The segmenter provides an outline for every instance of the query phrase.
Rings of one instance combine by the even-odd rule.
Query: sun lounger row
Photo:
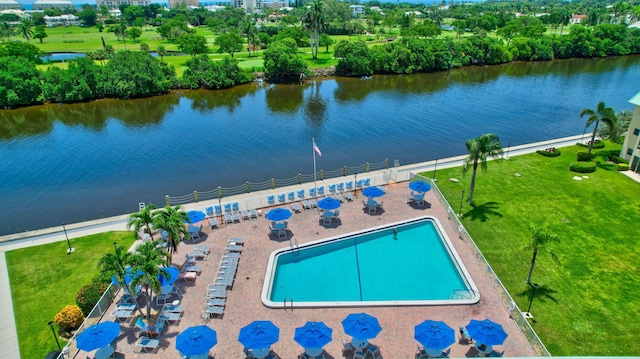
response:
[[[309,188],[307,192],[304,189],[293,192],[284,193],[276,195],[271,195],[267,196],[267,204],[272,205],[294,202],[297,200],[305,200],[308,198],[314,198],[318,196],[325,196],[325,185],[317,187]],[[353,190],[371,186],[371,182],[369,178],[366,178],[361,180],[357,180],[354,187],[354,181],[343,182],[326,186],[329,193],[334,195],[339,200],[343,201],[343,196],[348,200],[354,200],[349,192]]]
[[[206,297],[202,314],[202,318],[207,319],[216,316],[222,315],[226,304],[227,290],[233,286],[240,256],[244,243],[244,238],[236,237],[230,237],[227,243],[224,254],[222,255],[215,280],[212,284],[208,286],[205,296]]]

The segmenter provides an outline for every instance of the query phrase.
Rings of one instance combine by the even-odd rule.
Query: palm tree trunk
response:
[[[317,59],[319,44],[319,36],[318,29],[318,25],[316,22],[315,31],[315,52],[314,59]]]
[[[533,254],[531,262],[530,267],[526,281],[527,284],[530,284],[531,282],[532,273],[534,268],[537,255],[537,249],[538,251],[537,245],[535,248],[534,246]]]
[[[470,187],[470,191],[468,199],[468,204],[471,205],[472,201],[475,184],[476,175],[477,173],[478,161],[476,158],[474,161],[473,168],[473,172]]]
[[[144,316],[144,314],[136,299],[135,298],[134,292],[131,290],[131,286],[130,285],[125,283],[124,279],[123,278],[124,287],[131,297],[136,308],[140,314],[140,315]]]
[[[595,138],[597,129],[599,124],[599,120],[597,120],[595,124],[591,140],[589,145],[588,154],[592,154],[591,153]]]

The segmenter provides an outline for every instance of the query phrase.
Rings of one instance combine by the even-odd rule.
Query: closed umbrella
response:
[[[111,321],[107,321],[90,326],[76,337],[76,346],[77,348],[88,352],[108,345],[120,334],[120,325]]]
[[[269,220],[274,221],[282,221],[286,220],[292,216],[292,212],[288,209],[284,208],[276,208],[271,210],[266,214],[266,218]]]
[[[318,208],[320,208],[324,210],[334,210],[340,207],[341,206],[341,202],[333,198],[329,197],[328,197],[321,200],[317,203]]]
[[[431,186],[429,183],[422,181],[415,181],[409,183],[409,188],[417,192],[421,192],[422,193],[427,192],[431,190]]]
[[[176,348],[183,356],[193,356],[207,354],[211,348],[217,344],[217,335],[216,331],[204,325],[187,328],[176,337]]]
[[[425,349],[443,350],[455,342],[455,331],[445,323],[441,321],[427,320],[416,326],[414,330],[414,338],[423,345]]]
[[[469,336],[475,340],[476,342],[488,345],[498,345],[503,344],[508,335],[501,325],[490,320],[486,319],[481,321],[475,320],[471,320],[469,324],[466,327]]]
[[[362,194],[367,197],[372,198],[380,197],[384,195],[384,191],[381,188],[374,186],[370,187],[368,187],[362,190]]]

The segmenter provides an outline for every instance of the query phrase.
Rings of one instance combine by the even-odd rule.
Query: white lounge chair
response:
[[[296,213],[300,213],[301,212],[301,208],[300,208],[299,204],[294,202],[294,203],[291,204],[291,206],[292,210]]]
[[[140,350],[137,352],[152,352],[156,350],[158,348],[160,343],[158,339],[152,339],[144,336],[139,338],[134,347]]]

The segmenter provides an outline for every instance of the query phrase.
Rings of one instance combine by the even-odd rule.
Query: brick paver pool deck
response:
[[[174,262],[181,265],[185,254],[198,244],[211,245],[212,252],[207,261],[197,261],[203,271],[194,282],[179,282],[184,293],[181,302],[186,310],[177,324],[166,327],[160,337],[160,346],[156,353],[134,353],[134,345],[140,333],[132,324],[123,324],[117,347],[118,358],[180,358],[175,346],[176,336],[187,327],[205,323],[201,316],[207,286],[214,281],[221,255],[229,237],[243,237],[245,242],[233,287],[228,293],[223,317],[209,319],[206,324],[217,331],[218,343],[209,353],[217,358],[243,358],[243,347],[237,340],[240,328],[255,320],[270,320],[280,328],[280,340],[271,347],[280,358],[296,358],[304,351],[293,339],[295,328],[304,325],[306,321],[323,321],[333,329],[333,341],[324,347],[326,358],[342,358],[340,339],[347,341],[351,338],[343,332],[341,321],[350,313],[364,311],[378,318],[382,328],[381,334],[369,341],[380,347],[384,358],[415,358],[417,342],[413,338],[414,326],[427,319],[442,320],[455,329],[473,319],[489,319],[501,324],[509,335],[504,344],[493,348],[508,357],[523,357],[536,355],[490,284],[493,274],[487,273],[487,267],[476,259],[467,242],[460,239],[445,210],[431,192],[424,197],[431,204],[417,209],[405,203],[408,192],[407,182],[385,186],[384,212],[372,215],[363,209],[362,196],[358,193],[354,201],[344,203],[340,209],[341,223],[328,227],[321,226],[317,210],[306,210],[292,216],[288,221],[290,230],[287,239],[277,240],[269,236],[269,222],[262,215],[253,223],[249,221],[221,226],[217,229],[209,230],[206,220],[202,222],[205,233],[200,240],[180,244],[178,253],[174,255]],[[294,238],[299,244],[426,215],[438,218],[481,293],[479,304],[450,306],[372,307],[290,309],[271,309],[264,306],[260,299],[268,258],[272,251],[289,246],[289,238]],[[477,352],[472,346],[457,342],[451,346],[450,357],[476,356]],[[81,358],[93,354],[80,352],[76,357]],[[313,280],[313,278],[300,278],[300,280]]]

